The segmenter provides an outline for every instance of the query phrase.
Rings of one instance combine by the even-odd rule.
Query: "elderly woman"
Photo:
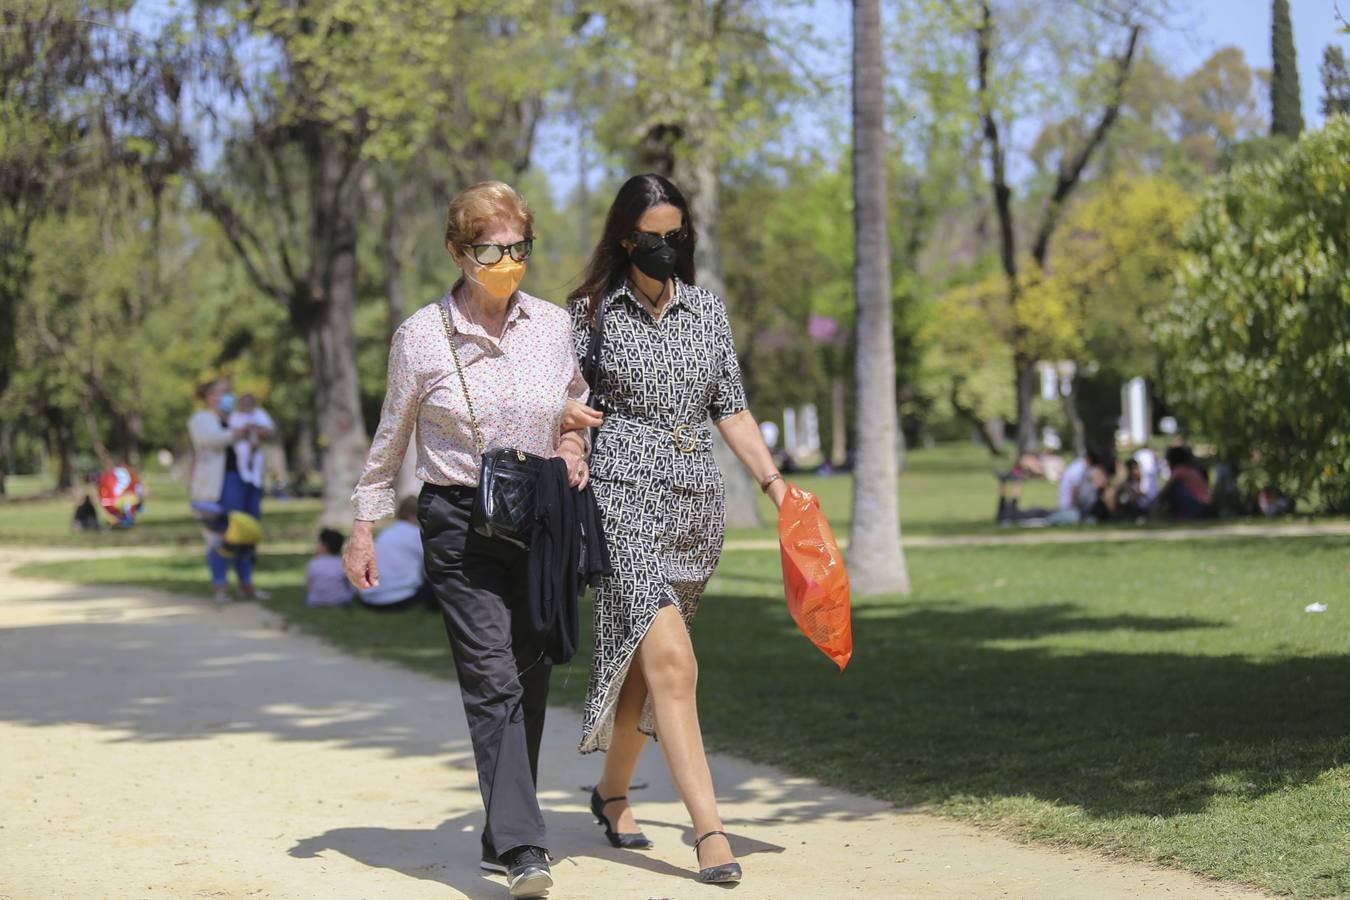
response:
[[[550,672],[527,625],[527,551],[473,532],[469,523],[482,450],[511,448],[546,457],[562,457],[573,486],[585,485],[584,438],[559,429],[566,403],[588,393],[572,348],[568,315],[563,309],[518,290],[533,245],[532,216],[524,198],[503,182],[485,182],[472,186],[450,201],[444,243],[462,275],[441,299],[417,311],[402,324],[392,340],[381,420],[353,498],[355,521],[343,564],[351,583],[361,591],[379,583],[371,526],[395,512],[395,481],[409,441],[416,435],[417,476],[425,482],[417,507],[426,575],[442,611],[468,721],[486,815],[482,837],[483,869],[506,872],[513,897],[539,896],[551,886],[543,818],[536,795],[537,767]]]
[[[595,655],[584,711],[581,751],[607,750],[600,780],[591,798],[592,810],[613,846],[640,850],[652,845],[638,830],[627,800],[628,788],[647,735],[658,735],[670,772],[692,818],[701,882],[736,883],[742,875],[722,828],[696,711],[697,666],[689,633],[703,590],[718,561],[724,537],[725,499],[722,476],[711,453],[713,424],[776,505],[787,491],[747,404],[725,305],[720,298],[695,284],[693,255],[696,236],[685,199],[673,184],[659,175],[639,175],[621,186],[580,288],[570,296],[578,354],[586,355],[595,325],[601,334],[596,393],[604,412],[574,407],[568,420],[600,425],[590,473],[614,573],[600,581],[595,594]]]

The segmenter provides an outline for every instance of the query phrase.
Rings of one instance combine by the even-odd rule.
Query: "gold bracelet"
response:
[[[781,479],[782,477],[781,473],[776,472],[760,483],[761,491],[767,494],[770,485],[776,481]]]

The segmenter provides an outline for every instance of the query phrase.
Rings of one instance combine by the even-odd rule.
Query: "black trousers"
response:
[[[527,633],[528,553],[507,543],[481,537],[469,527],[473,490],[427,484],[420,493],[418,509],[427,579],[440,605],[456,667],[475,757],[486,817],[483,839],[484,853],[498,856],[521,845],[546,847],[544,824],[536,793],[539,756],[551,669],[541,661],[542,649]]]

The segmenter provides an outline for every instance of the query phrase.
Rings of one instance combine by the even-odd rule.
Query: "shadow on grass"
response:
[[[855,654],[846,673],[835,677],[827,660],[811,661],[805,643],[774,604],[740,596],[706,599],[696,629],[701,668],[700,718],[714,745],[907,805],[944,802],[956,797],[1030,796],[1056,804],[1075,804],[1094,817],[1173,816],[1201,810],[1215,797],[1229,793],[1251,798],[1313,780],[1350,757],[1345,711],[1350,705],[1350,655],[1261,661],[1240,656],[1147,652],[1067,652],[1056,648],[1017,645],[1048,636],[1092,632],[1145,633],[1212,631],[1223,624],[1190,617],[1094,616],[1071,604],[1053,603],[1016,609],[936,602],[856,607]]]

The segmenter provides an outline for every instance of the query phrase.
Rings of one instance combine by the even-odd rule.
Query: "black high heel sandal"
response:
[[[700,869],[697,878],[700,883],[717,884],[738,884],[742,878],[742,870],[738,861]],[[724,831],[716,830],[705,834],[695,840],[694,849],[697,857],[699,847],[703,841],[712,836],[719,835],[729,838]]]
[[[610,803],[627,799],[626,795],[603,799],[599,794],[597,789],[593,789],[591,797],[591,810],[597,821],[604,829],[605,836],[614,848],[635,850],[650,849],[654,843],[641,832],[626,834],[616,833],[603,812],[604,806]]]

